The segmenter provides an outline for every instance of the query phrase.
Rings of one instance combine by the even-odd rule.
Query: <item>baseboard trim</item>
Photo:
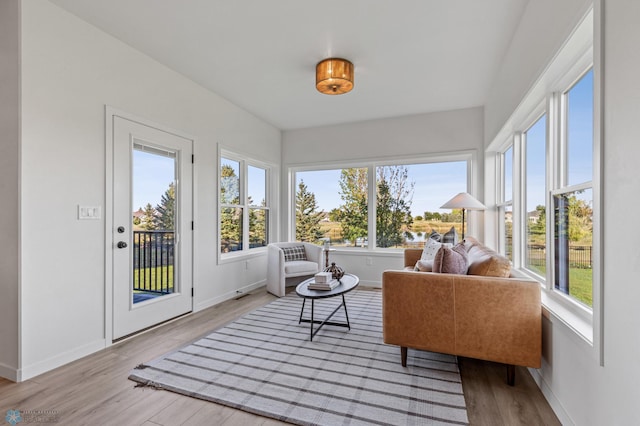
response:
[[[21,374],[20,369],[15,368],[2,363],[0,363],[0,377],[1,377],[14,382],[18,382],[21,381]]]
[[[575,426],[575,424],[553,392],[540,373],[538,369],[528,368],[528,370],[534,380],[540,389],[547,401],[558,418],[562,425],[571,425]]]
[[[54,356],[50,358],[33,364],[22,369],[21,374],[20,381],[22,381],[30,379],[64,365],[106,348],[108,342],[104,339],[100,339],[95,341]]]
[[[193,312],[197,312],[208,308],[218,304],[227,300],[233,299],[238,297],[245,293],[250,292],[266,285],[266,279],[258,282],[247,285],[238,289],[234,291],[228,292],[216,297],[208,299],[196,304],[194,307]]]

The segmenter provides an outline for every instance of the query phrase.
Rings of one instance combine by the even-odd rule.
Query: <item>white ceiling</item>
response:
[[[58,5],[275,126],[284,130],[472,107],[484,104],[495,74],[528,0],[237,0],[50,0]],[[321,95],[315,88],[315,64],[330,56],[345,57],[355,64],[355,84],[352,92],[338,96]]]

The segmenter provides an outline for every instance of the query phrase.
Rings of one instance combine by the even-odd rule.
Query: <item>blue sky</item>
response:
[[[162,196],[168,188],[170,183],[175,180],[175,159],[147,152],[140,151],[133,149],[133,204],[132,208],[135,211],[149,203],[154,207],[159,204]]]
[[[592,180],[593,144],[593,71],[589,70],[568,92],[567,127],[569,165],[568,166],[568,186]],[[545,148],[546,114],[526,131],[527,149],[527,211],[533,211],[537,205],[545,205]]]
[[[414,165],[407,165],[409,180],[415,182],[413,201],[411,208],[412,215],[423,215],[425,211],[449,212],[449,209],[440,209],[440,206],[460,192],[467,192],[466,177],[466,162],[462,161],[457,162],[437,163]],[[299,182],[303,180],[309,191],[314,193],[320,210],[327,212],[341,204],[339,184],[341,169],[333,170],[296,172],[296,189]]]

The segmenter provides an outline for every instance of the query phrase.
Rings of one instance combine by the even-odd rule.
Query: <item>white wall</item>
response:
[[[0,198],[4,204],[0,211],[0,343],[0,375],[15,380],[19,362],[19,189],[20,96],[20,2],[2,1],[0,5],[0,175]]]
[[[455,152],[476,151],[478,160],[472,173],[472,179],[478,198],[482,200],[484,188],[482,176],[484,172],[482,161],[483,143],[483,109],[479,107],[468,109],[433,113],[313,128],[283,131],[282,158],[282,166],[283,174],[281,196],[282,221],[281,226],[281,239],[287,240],[287,214],[289,207],[287,171],[289,167],[318,163],[329,165],[333,163],[352,160],[356,161],[418,156]],[[354,273],[360,277],[362,283],[380,287],[382,270],[402,267],[402,253],[388,254],[367,252],[339,251],[331,255],[331,259],[348,271]],[[481,230],[478,226],[482,213],[475,213],[470,219],[469,232],[482,238]]]
[[[562,421],[567,424],[588,425],[623,425],[640,424],[640,413],[637,408],[640,373],[640,340],[637,332],[640,328],[640,311],[637,306],[640,295],[640,288],[637,284],[640,270],[633,215],[640,207],[634,196],[640,189],[640,180],[637,169],[640,147],[636,137],[640,132],[640,86],[637,82],[640,71],[640,57],[634,55],[640,35],[640,2],[633,0],[606,0],[602,14],[598,2],[595,9],[595,21],[599,22],[603,16],[604,60],[604,152],[603,223],[604,235],[603,258],[604,314],[604,366],[600,366],[594,351],[558,320],[545,318],[543,322],[543,368],[538,371],[541,387]],[[574,26],[584,13],[584,2],[529,2],[522,28],[523,33],[516,38],[496,81],[491,102],[486,109],[487,143],[491,140],[508,115],[537,77],[528,70],[544,68],[544,60],[552,57],[555,48],[559,47],[566,32]],[[537,60],[520,71],[511,66],[522,58],[524,48],[532,51]],[[555,28],[540,17],[554,15],[565,16],[560,28]]]
[[[280,164],[280,131],[151,59],[46,1],[22,1],[22,255],[22,379],[27,378],[104,347],[105,237],[104,221],[77,221],[77,204],[105,206],[105,104],[185,133],[195,138],[195,271],[194,280],[196,309],[235,295],[235,290],[264,282],[266,262],[263,256],[252,259],[252,267],[246,270],[244,262],[217,265],[216,212],[217,143],[270,163]]]

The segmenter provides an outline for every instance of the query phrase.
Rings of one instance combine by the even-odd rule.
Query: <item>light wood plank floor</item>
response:
[[[138,364],[150,360],[179,347],[271,301],[275,298],[261,288],[237,300],[230,300],[203,311],[186,316],[121,342],[107,349],[22,383],[14,383],[0,378],[0,423],[8,409],[33,410],[54,410],[58,417],[58,423],[68,425],[143,425],[147,426],[204,425],[274,425],[283,423],[219,405],[168,392],[134,387],[134,383],[127,379],[128,372]],[[468,408],[469,421],[473,425],[559,425],[558,420],[526,369],[518,367],[516,371],[516,387],[506,386],[506,368],[502,365],[465,358],[460,360],[464,392]]]

